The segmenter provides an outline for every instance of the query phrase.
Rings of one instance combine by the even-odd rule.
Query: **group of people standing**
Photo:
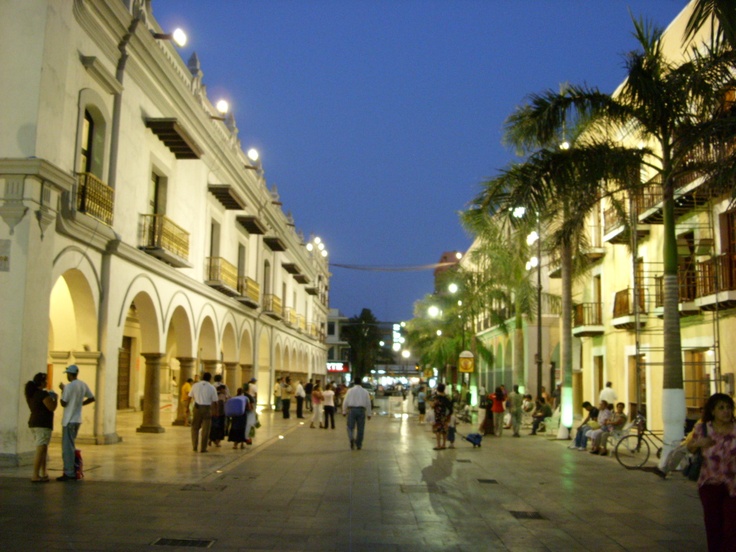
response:
[[[53,429],[54,414],[60,402],[64,410],[62,421],[62,455],[64,472],[56,481],[75,482],[80,475],[76,466],[76,438],[82,422],[82,407],[96,401],[94,396],[86,383],[78,379],[79,369],[77,365],[69,365],[65,371],[68,383],[59,383],[61,394],[60,400],[54,390],[48,388],[48,375],[40,371],[25,385],[25,397],[30,410],[29,427],[34,437],[36,448],[32,479],[32,483],[44,483],[50,481],[47,470],[48,447]]]

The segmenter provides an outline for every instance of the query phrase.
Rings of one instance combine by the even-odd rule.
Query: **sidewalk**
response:
[[[0,471],[0,527],[3,550],[189,550],[195,543],[184,539],[213,541],[210,550],[367,551],[462,551],[705,550],[705,536],[696,486],[677,473],[664,481],[651,473],[624,470],[612,457],[600,457],[567,449],[567,443],[540,436],[485,438],[480,449],[458,439],[455,450],[435,451],[430,427],[418,424],[413,416],[376,415],[368,422],[363,450],[350,451],[343,417],[337,416],[337,430],[309,429],[309,420],[282,420],[279,414],[264,413],[256,444],[251,450],[233,451],[227,443],[207,454],[192,453],[187,428],[168,428],[165,434],[152,435],[123,432],[123,444],[84,448],[87,478],[82,482],[33,485],[28,482],[30,467]],[[50,464],[59,469],[60,459],[57,444]],[[178,546],[152,546],[161,537]],[[475,430],[467,423],[460,427],[462,434]]]

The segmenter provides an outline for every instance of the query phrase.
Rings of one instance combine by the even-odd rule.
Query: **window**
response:
[[[82,128],[80,155],[79,168],[80,172],[91,172],[92,156],[93,143],[92,142],[92,137],[94,133],[94,122],[89,111],[85,110]]]
[[[149,188],[148,213],[154,215],[165,214],[166,210],[166,179],[154,171],[152,171]]]
[[[105,149],[109,129],[106,123],[107,117],[103,99],[93,91],[86,89],[80,93],[78,106],[79,120],[77,130],[77,164],[76,168],[77,172],[91,174],[101,181],[104,181],[103,175],[106,154]]]
[[[246,276],[246,247],[242,244],[238,244],[238,264],[237,268],[238,272],[238,278]]]
[[[219,257],[220,237],[220,224],[212,219],[211,223],[210,242],[210,257]]]
[[[328,322],[328,335],[334,336],[335,334],[335,323],[333,322]]]

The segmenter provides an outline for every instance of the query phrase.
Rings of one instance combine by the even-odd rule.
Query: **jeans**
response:
[[[348,408],[347,423],[347,431],[349,439],[352,443],[354,441],[358,449],[361,449],[363,440],[366,417],[366,412],[364,408]],[[357,423],[357,436],[354,438],[354,429]]]
[[[81,423],[70,423],[67,425],[62,427],[62,454],[64,469],[64,474],[68,477],[72,477],[76,478],[75,461],[75,442]]]
[[[586,448],[587,444],[587,439],[586,434],[591,428],[587,425],[580,426],[576,432],[575,439],[574,443],[576,448]]]
[[[335,422],[334,418],[335,408],[334,406],[324,406],[324,429],[328,429],[328,423],[331,419],[331,428],[335,430]]]
[[[282,397],[282,408],[283,418],[285,419],[289,419],[290,417],[290,405],[291,399],[283,399]]]

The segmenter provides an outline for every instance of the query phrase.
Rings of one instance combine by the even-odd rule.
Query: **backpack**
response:
[[[245,414],[246,408],[247,398],[241,395],[241,396],[232,397],[227,402],[226,400],[224,410],[225,416],[234,417],[241,416]]]

